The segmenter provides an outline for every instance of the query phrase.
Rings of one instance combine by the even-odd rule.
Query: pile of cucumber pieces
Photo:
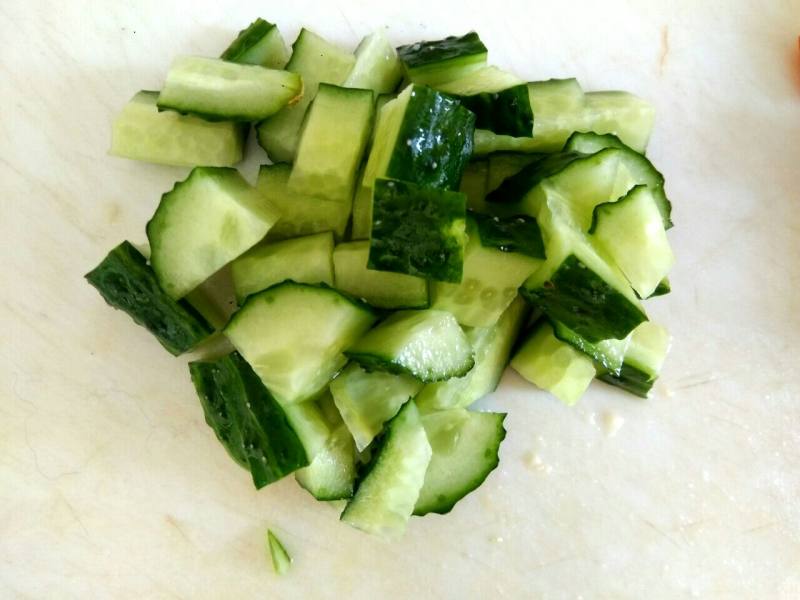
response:
[[[190,362],[189,369],[208,423],[233,460],[249,470],[258,489],[291,473],[319,501],[347,500],[340,519],[358,528],[387,538],[402,534],[411,515],[447,512],[496,468],[506,414],[467,410],[472,404],[495,389],[508,362],[521,376],[572,405],[596,377],[645,398],[654,384],[670,343],[666,330],[648,320],[641,300],[668,292],[673,256],[665,234],[671,223],[663,177],[643,154],[655,117],[651,105],[625,92],[584,92],[573,78],[527,83],[487,62],[487,50],[476,33],[393,48],[380,30],[365,38],[351,54],[303,28],[289,53],[276,26],[260,19],[242,32],[220,58],[176,58],[160,92],[138,92],[113,125],[112,154],[150,162],[193,167],[188,177],[164,195],[147,228],[150,258],[125,241],[86,277],[106,300],[152,332],[170,353],[202,352],[219,332],[230,342],[229,354]],[[240,161],[251,125],[272,163],[262,166],[254,187],[230,166]],[[209,291],[222,277],[233,284],[237,309],[224,312]]]

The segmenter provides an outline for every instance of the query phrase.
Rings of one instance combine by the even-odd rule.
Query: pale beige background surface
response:
[[[800,2],[364,2],[142,2],[32,2],[0,1],[0,483],[0,598],[800,598],[800,213],[800,73],[796,37],[800,29]],[[477,28],[489,47],[491,61],[531,79],[577,76],[586,89],[626,88],[652,100],[659,112],[649,154],[665,174],[677,221],[671,236],[678,258],[671,295],[652,303],[651,313],[674,331],[675,343],[655,399],[642,403],[597,383],[578,408],[568,409],[509,374],[486,405],[510,412],[500,468],[448,516],[414,520],[403,540],[388,546],[339,524],[334,509],[316,503],[290,479],[256,493],[244,472],[232,464],[205,425],[182,359],[173,359],[126,317],[106,307],[81,276],[120,240],[144,241],[144,226],[162,193],[187,171],[107,158],[110,119],[137,89],[157,89],[172,57],[179,53],[218,54],[236,31],[257,16],[277,21],[290,41],[302,23],[349,48],[382,23],[398,44]],[[277,529],[295,560],[291,574],[279,580],[267,565],[261,542],[267,526]],[[244,172],[251,178],[263,154],[255,148]]]

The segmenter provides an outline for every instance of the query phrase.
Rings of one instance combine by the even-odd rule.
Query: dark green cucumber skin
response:
[[[476,223],[482,246],[496,248],[505,252],[515,252],[536,258],[545,259],[545,254],[544,244],[539,226],[535,218],[527,215],[521,215],[509,217],[496,217],[476,213],[472,215]]]
[[[498,422],[498,430],[497,445],[491,448],[487,448],[486,452],[493,456],[493,460],[488,469],[477,475],[466,487],[462,488],[463,493],[457,496],[446,496],[442,495],[437,498],[438,502],[435,506],[427,507],[420,509],[414,508],[413,516],[423,516],[430,513],[443,514],[449,513],[457,503],[467,495],[482,485],[490,473],[495,470],[499,463],[499,449],[507,434],[507,431],[504,426],[504,422],[507,415],[501,412],[502,417]]]
[[[230,62],[239,62],[240,57],[247,52],[254,46],[263,39],[263,38],[275,25],[260,18],[258,18],[245,29],[240,31],[237,37],[221,55],[220,58]]]
[[[519,203],[530,190],[547,178],[558,173],[566,168],[573,162],[586,156],[577,152],[562,152],[542,155],[514,175],[504,180],[499,187],[487,194],[486,201],[495,203],[512,204]]]
[[[243,459],[249,468],[255,487],[259,489],[309,464],[304,448],[288,421],[283,411],[252,369],[238,353],[234,352],[213,362],[194,362],[189,365],[191,376],[204,409],[206,420],[212,427],[220,440],[237,462]],[[239,448],[234,447],[239,442]]]
[[[419,42],[398,47],[397,52],[400,59],[411,73],[416,69],[443,62],[465,56],[483,54],[487,53],[487,49],[476,32],[470,32],[462,36],[450,36],[440,40]]]
[[[601,380],[642,398],[647,398],[649,393],[655,382],[656,378],[651,378],[649,374],[645,373],[629,364],[623,363],[619,376],[612,373],[600,373],[597,378]]]
[[[395,361],[392,357],[363,352],[345,351],[344,355],[358,363],[362,368],[368,372],[377,371],[384,371],[395,374],[404,374],[409,375],[424,383],[434,383],[456,377],[461,377],[467,374],[474,366],[474,357],[472,354],[469,360],[465,362],[462,368],[443,377],[422,377],[405,366]]]
[[[611,369],[611,365],[609,365],[605,354],[597,348],[595,344],[591,343],[568,328],[564,324],[557,321],[549,320],[556,338],[569,344],[589,356],[597,363],[606,369]]]
[[[534,118],[529,98],[528,84],[520,84],[495,93],[481,93],[469,96],[457,96],[464,107],[476,114],[475,127],[492,131],[497,134],[508,135],[518,137],[531,137],[533,132]]]
[[[520,290],[524,297],[539,308],[552,320],[559,321],[589,342],[594,343],[608,339],[623,339],[639,324],[647,320],[646,316],[623,295],[598,276],[571,253],[561,264],[548,281],[536,287],[532,287],[525,283]]]
[[[461,105],[458,100],[425,86],[415,85],[412,90],[385,177],[413,182],[423,186],[452,190],[458,190],[463,172],[472,154],[475,123],[475,115]]]
[[[464,236],[459,237],[446,232],[459,219],[464,224],[466,212],[466,197],[463,193],[421,187],[409,182],[383,179],[376,179],[373,198],[373,218],[368,267],[372,269],[398,272],[441,281],[457,283],[461,281],[463,269]]]
[[[176,356],[191,349],[214,333],[214,328],[185,300],[174,301],[160,288],[155,275],[142,254],[129,242],[125,241],[112,250],[99,265],[85,276],[89,283],[94,286],[109,305],[126,313],[138,324],[150,331],[169,352]]]
[[[654,291],[649,297],[650,298],[661,296],[671,293],[671,286],[670,282],[668,278],[664,278],[658,285]]]

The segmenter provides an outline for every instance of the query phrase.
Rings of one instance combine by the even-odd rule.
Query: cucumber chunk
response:
[[[110,252],[99,265],[85,276],[87,280],[101,295],[109,305],[126,313],[138,324],[144,327],[154,335],[164,348],[174,355],[178,355],[195,347],[214,332],[214,328],[186,301],[173,299],[160,288],[155,275],[144,257],[130,242],[124,241]]]
[[[402,534],[413,511],[425,479],[425,475],[432,453],[419,413],[413,401],[408,401],[388,424],[362,479],[358,482],[353,498],[349,501],[341,516],[341,520],[365,532],[388,539],[397,538]]]
[[[428,291],[428,282],[424,279],[400,273],[368,269],[369,241],[358,241],[337,245],[333,252],[333,259],[336,287],[341,290],[356,297],[361,298],[374,307],[395,309],[406,308],[427,308],[429,304]]]
[[[290,425],[283,411],[250,367],[238,353],[233,353],[211,362],[193,362],[189,364],[191,377],[202,403],[207,423],[213,428],[218,438],[237,462],[246,464],[250,471],[256,488],[261,488],[308,464],[305,449]]]
[[[350,204],[346,202],[336,202],[313,196],[297,194],[288,187],[291,170],[290,165],[280,163],[272,165],[262,165],[259,171],[256,188],[268,201],[280,211],[281,217],[268,234],[268,240],[279,240],[328,231],[332,231],[337,240],[343,238],[350,213]]]
[[[528,305],[522,298],[517,297],[493,326],[484,328],[471,328],[466,331],[466,336],[473,350],[475,358],[475,366],[464,376],[425,385],[415,399],[418,409],[424,413],[445,409],[460,407],[465,408],[495,390],[508,363],[510,354],[528,312]]]
[[[267,387],[283,406],[319,396],[338,370],[347,362],[341,352],[365,333],[375,320],[375,316],[366,305],[345,296],[332,288],[285,282],[249,297],[224,330],[227,337],[251,365]]]
[[[499,463],[499,448],[506,434],[503,424],[506,415],[502,413],[479,413],[457,408],[422,416],[422,423],[432,449],[432,456],[425,475],[425,479],[414,509],[414,515],[421,516],[430,513],[446,514],[465,496],[479,487]]]
[[[291,564],[292,560],[288,553],[278,538],[274,535],[272,531],[268,529],[267,536],[268,546],[274,571],[277,575],[282,575],[289,571],[288,570]]]
[[[567,405],[574,405],[587,389],[596,373],[591,359],[570,345],[556,338],[550,323],[541,319],[524,342],[511,361],[511,365],[522,377],[553,395]]]
[[[258,18],[245,29],[239,32],[237,37],[222,54],[220,58],[226,61],[244,64],[259,65],[271,69],[282,69],[289,59],[289,52],[277,26],[262,19]]]
[[[402,65],[394,48],[389,41],[381,28],[362,39],[355,51],[355,64],[343,84],[346,87],[366,89],[370,89],[374,92],[376,97],[381,94],[386,94],[394,91],[399,83],[403,75]]]
[[[607,383],[614,385],[643,398],[647,398],[652,387],[659,375],[670,346],[671,338],[666,329],[661,326],[651,322],[645,322],[635,329],[631,335],[630,343],[626,351],[623,363],[619,374],[603,371],[598,374],[598,378]]]
[[[299,283],[323,283],[333,287],[333,236],[330,231],[317,234],[258,245],[248,251],[231,263],[231,275],[239,305],[248,295],[265,289],[283,281],[290,279]]]
[[[471,71],[457,78],[432,86],[439,91],[459,96],[469,96],[484,93],[495,93],[525,83],[525,82],[515,75],[493,66],[485,66],[475,70]]]
[[[624,357],[630,342],[631,335],[623,339],[612,339],[591,343],[561,323],[554,321],[550,321],[554,334],[558,339],[571,345],[593,359],[599,368],[614,374],[619,374],[623,364]]]
[[[258,141],[273,162],[293,162],[295,157],[304,118],[309,105],[315,97],[320,83],[341,85],[348,75],[356,61],[353,55],[328,42],[316,34],[304,28],[300,32],[297,39],[294,43],[291,57],[285,69],[303,79],[303,95],[297,102],[283,108],[280,112],[257,126]]]
[[[466,202],[468,210],[483,213],[487,212],[485,198],[487,192],[488,174],[488,161],[484,160],[477,160],[469,163],[463,173],[459,191],[465,194],[466,198]]]
[[[345,425],[341,424],[330,435],[324,446],[314,458],[309,466],[299,470],[295,473],[295,477],[299,484],[318,500],[327,501],[346,499],[352,496],[356,473],[356,454],[353,438]]]
[[[527,215],[520,215],[503,218],[496,216],[492,217],[488,215],[475,214],[473,217],[476,224],[478,237],[482,246],[497,249],[507,253],[518,253],[532,258],[545,259],[544,245],[540,229],[535,219]]]
[[[533,136],[534,117],[530,103],[528,86],[524,83],[496,92],[486,92],[464,96],[458,96],[463,106],[476,114],[475,127],[492,131],[498,134],[514,136]]]
[[[261,240],[278,220],[279,212],[233,168],[195,167],[186,180],[176,183],[172,190],[164,194],[154,215],[147,225],[147,234],[151,249],[150,262],[162,288],[173,298],[183,297],[224,266]]]
[[[345,354],[368,370],[381,370],[399,374],[406,373],[425,383],[440,381],[466,374],[474,366],[474,358],[469,342],[453,316],[445,311],[428,309],[416,311],[401,311],[394,313],[348,348]]]
[[[453,314],[461,325],[475,327],[489,327],[495,324],[502,314],[516,297],[518,288],[544,262],[521,253],[503,251],[485,244],[474,220],[469,220],[469,240],[465,250],[463,276],[460,283],[431,282],[432,308],[448,311]]]
[[[296,101],[303,93],[303,81],[297,74],[280,70],[268,69],[261,66],[234,63],[212,58],[184,56],[175,59],[167,75],[164,86],[159,95],[157,103],[159,110],[171,109],[183,113],[196,115],[208,120],[237,121],[249,122],[263,119],[279,111],[286,105]]]
[[[296,159],[289,180],[289,189],[299,194],[311,195],[335,201],[351,203],[357,170],[366,146],[372,125],[374,105],[372,92],[368,90],[345,88],[327,84],[320,84],[315,98],[308,111],[297,151]]]
[[[173,166],[232,166],[242,159],[246,131],[241,124],[229,122],[210,122],[195,116],[183,115],[173,111],[159,111],[156,105],[158,92],[140,91],[132,98],[113,122],[110,154],[131,159]]]
[[[363,451],[380,432],[385,422],[394,417],[402,405],[415,396],[422,387],[421,383],[409,375],[388,373],[381,371],[367,372],[355,363],[350,363],[340,375],[331,382],[330,388],[335,404],[354,440],[358,450]]]
[[[466,241],[465,225],[466,199],[462,193],[422,187],[408,182],[384,179],[380,179],[375,182],[373,201],[372,227],[368,268],[395,272],[447,282],[460,282],[462,278],[464,249]]]
[[[323,450],[332,432],[332,424],[322,409],[322,405],[328,395],[324,393],[318,400],[308,400],[300,403],[283,405],[283,409],[290,424],[300,440],[306,452],[307,457],[312,461]]]
[[[652,295],[662,280],[669,272],[675,260],[663,226],[662,216],[656,199],[647,186],[636,186],[623,198],[615,202],[598,205],[595,209],[593,221],[590,231],[590,239],[608,256],[618,265],[639,297],[646,298]]]
[[[487,59],[488,51],[476,32],[470,32],[461,37],[451,36],[437,41],[423,41],[401,46],[397,49],[398,55],[403,64],[408,79],[416,83],[434,85],[461,77],[484,66]]]

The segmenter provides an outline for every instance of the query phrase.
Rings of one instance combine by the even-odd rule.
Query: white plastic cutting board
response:
[[[0,516],[0,597],[7,598],[800,598],[800,68],[800,1],[529,2],[40,2],[4,0],[0,4]],[[126,316],[109,308],[81,277],[121,240],[144,241],[144,226],[162,194],[188,171],[107,158],[111,118],[137,89],[157,89],[176,54],[218,54],[238,30],[258,16],[277,22],[290,42],[302,24],[349,48],[378,25],[398,44],[477,29],[490,49],[490,61],[530,79],[577,76],[585,89],[628,89],[653,101],[659,114],[648,154],[665,174],[676,226],[670,235],[677,257],[672,294],[649,303],[651,315],[674,332],[673,349],[654,398],[644,402],[596,383],[579,406],[569,410],[509,372],[485,406],[509,412],[501,464],[484,485],[445,516],[414,519],[402,541],[385,544],[338,523],[336,511],[313,500],[290,479],[256,493],[245,472],[233,465],[206,426],[183,360],[171,358]],[[295,561],[289,575],[273,575],[263,547],[267,527],[276,529]],[[251,178],[262,155],[254,145],[244,173]]]

